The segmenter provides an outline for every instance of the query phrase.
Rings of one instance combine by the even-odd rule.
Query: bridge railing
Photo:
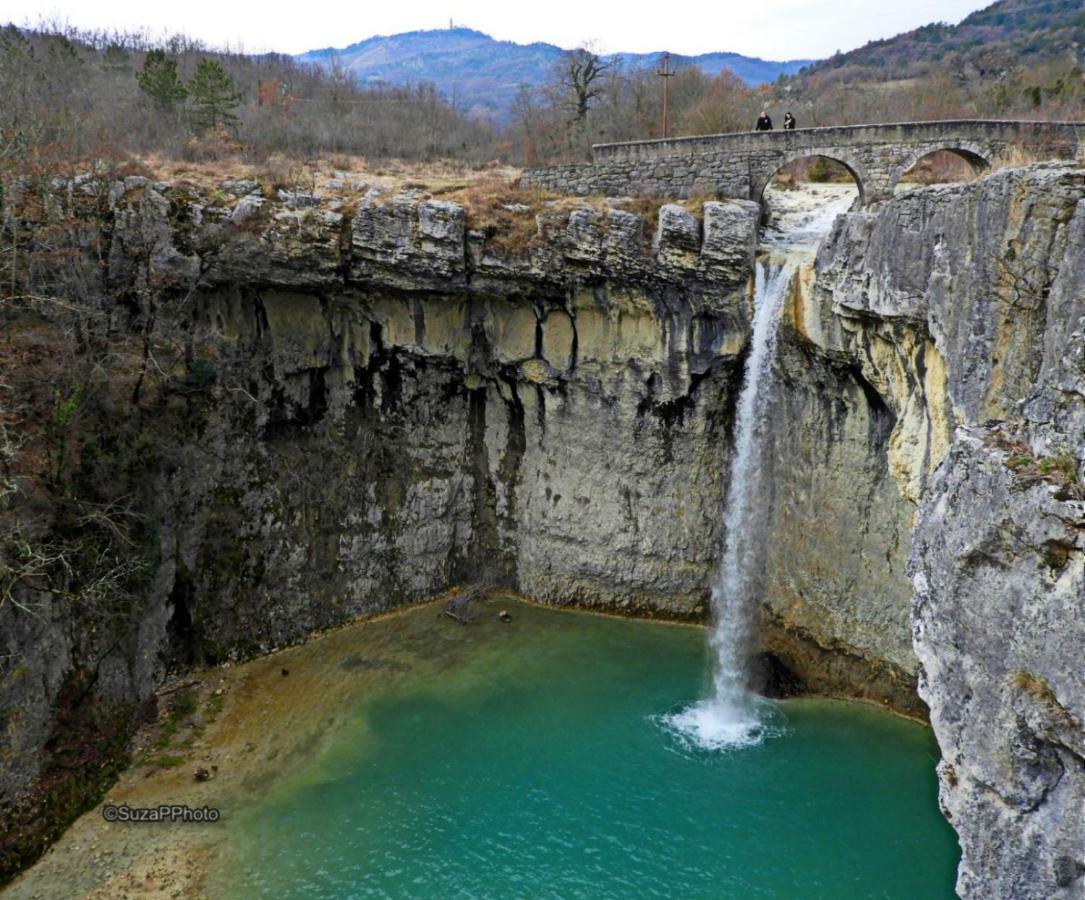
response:
[[[938,141],[967,139],[1013,143],[1050,142],[1054,137],[1070,143],[1075,149],[1085,144],[1085,123],[1065,121],[962,119],[813,127],[765,132],[748,131],[633,141],[594,144],[592,148],[594,161],[599,162],[622,158],[693,155],[703,152],[785,145],[849,146],[857,144]]]
[[[946,149],[963,156],[978,169],[990,165],[1004,165],[1044,159],[1081,159],[1085,150],[1085,123],[1002,120],[946,120],[938,121],[824,127],[768,132],[743,132],[594,145],[593,162],[528,169],[522,176],[523,183],[570,194],[649,195],[679,198],[702,194],[759,200],[765,187],[780,167],[808,156],[826,156],[842,163],[854,175],[865,200],[878,200],[892,195],[896,182],[907,168],[928,153]]]

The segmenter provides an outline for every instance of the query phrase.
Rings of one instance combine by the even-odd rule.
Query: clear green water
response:
[[[934,771],[938,751],[929,730],[866,706],[814,700],[780,703],[772,715],[777,734],[756,747],[716,753],[690,750],[660,725],[657,717],[685,706],[699,695],[705,673],[704,635],[694,629],[516,607],[512,624],[473,626],[429,622],[429,636],[400,640],[419,654],[408,672],[389,676],[389,686],[359,702],[310,766],[285,779],[230,826],[233,863],[225,892],[239,898],[470,897],[908,898],[952,898],[957,853],[955,837],[938,812]]]

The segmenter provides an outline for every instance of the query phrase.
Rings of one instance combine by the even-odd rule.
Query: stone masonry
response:
[[[574,195],[649,195],[687,197],[701,194],[758,201],[774,174],[790,162],[814,156],[824,156],[844,164],[855,177],[864,204],[891,196],[900,177],[922,158],[937,150],[949,150],[967,160],[977,172],[992,167],[1055,159],[1081,159],[1085,148],[1085,124],[1071,123],[965,120],[800,129],[792,131],[750,132],[595,145],[591,163],[542,167],[526,170],[521,181],[525,184]]]

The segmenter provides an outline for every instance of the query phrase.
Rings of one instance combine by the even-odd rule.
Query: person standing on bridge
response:
[[[773,122],[766,110],[762,110],[761,114],[757,120],[755,127],[755,131],[769,131],[773,130]]]
[[[794,130],[796,127],[796,121],[794,117],[790,112],[786,112],[783,121],[783,130]]]

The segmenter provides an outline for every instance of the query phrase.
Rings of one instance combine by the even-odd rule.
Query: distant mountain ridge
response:
[[[495,39],[474,29],[462,28],[417,31],[388,36],[375,36],[343,48],[313,50],[294,57],[301,62],[327,66],[336,61],[355,74],[360,83],[384,83],[398,85],[428,82],[435,84],[442,94],[459,108],[472,114],[498,120],[505,118],[519,89],[523,86],[542,86],[565,50],[543,41],[525,45]],[[749,85],[758,85],[774,81],[781,75],[795,74],[812,60],[769,61],[727,52],[715,52],[693,56],[671,55],[674,66],[696,66],[710,76],[728,68]],[[627,65],[644,69],[657,64],[662,52],[634,54],[617,53]]]
[[[883,81],[913,77],[936,68],[975,78],[997,76],[1016,66],[1061,58],[1085,62],[1085,0],[1000,0],[967,16],[957,25],[935,22],[891,38],[873,41],[862,47],[813,64],[805,75],[814,76],[835,70],[846,70],[854,80]]]

